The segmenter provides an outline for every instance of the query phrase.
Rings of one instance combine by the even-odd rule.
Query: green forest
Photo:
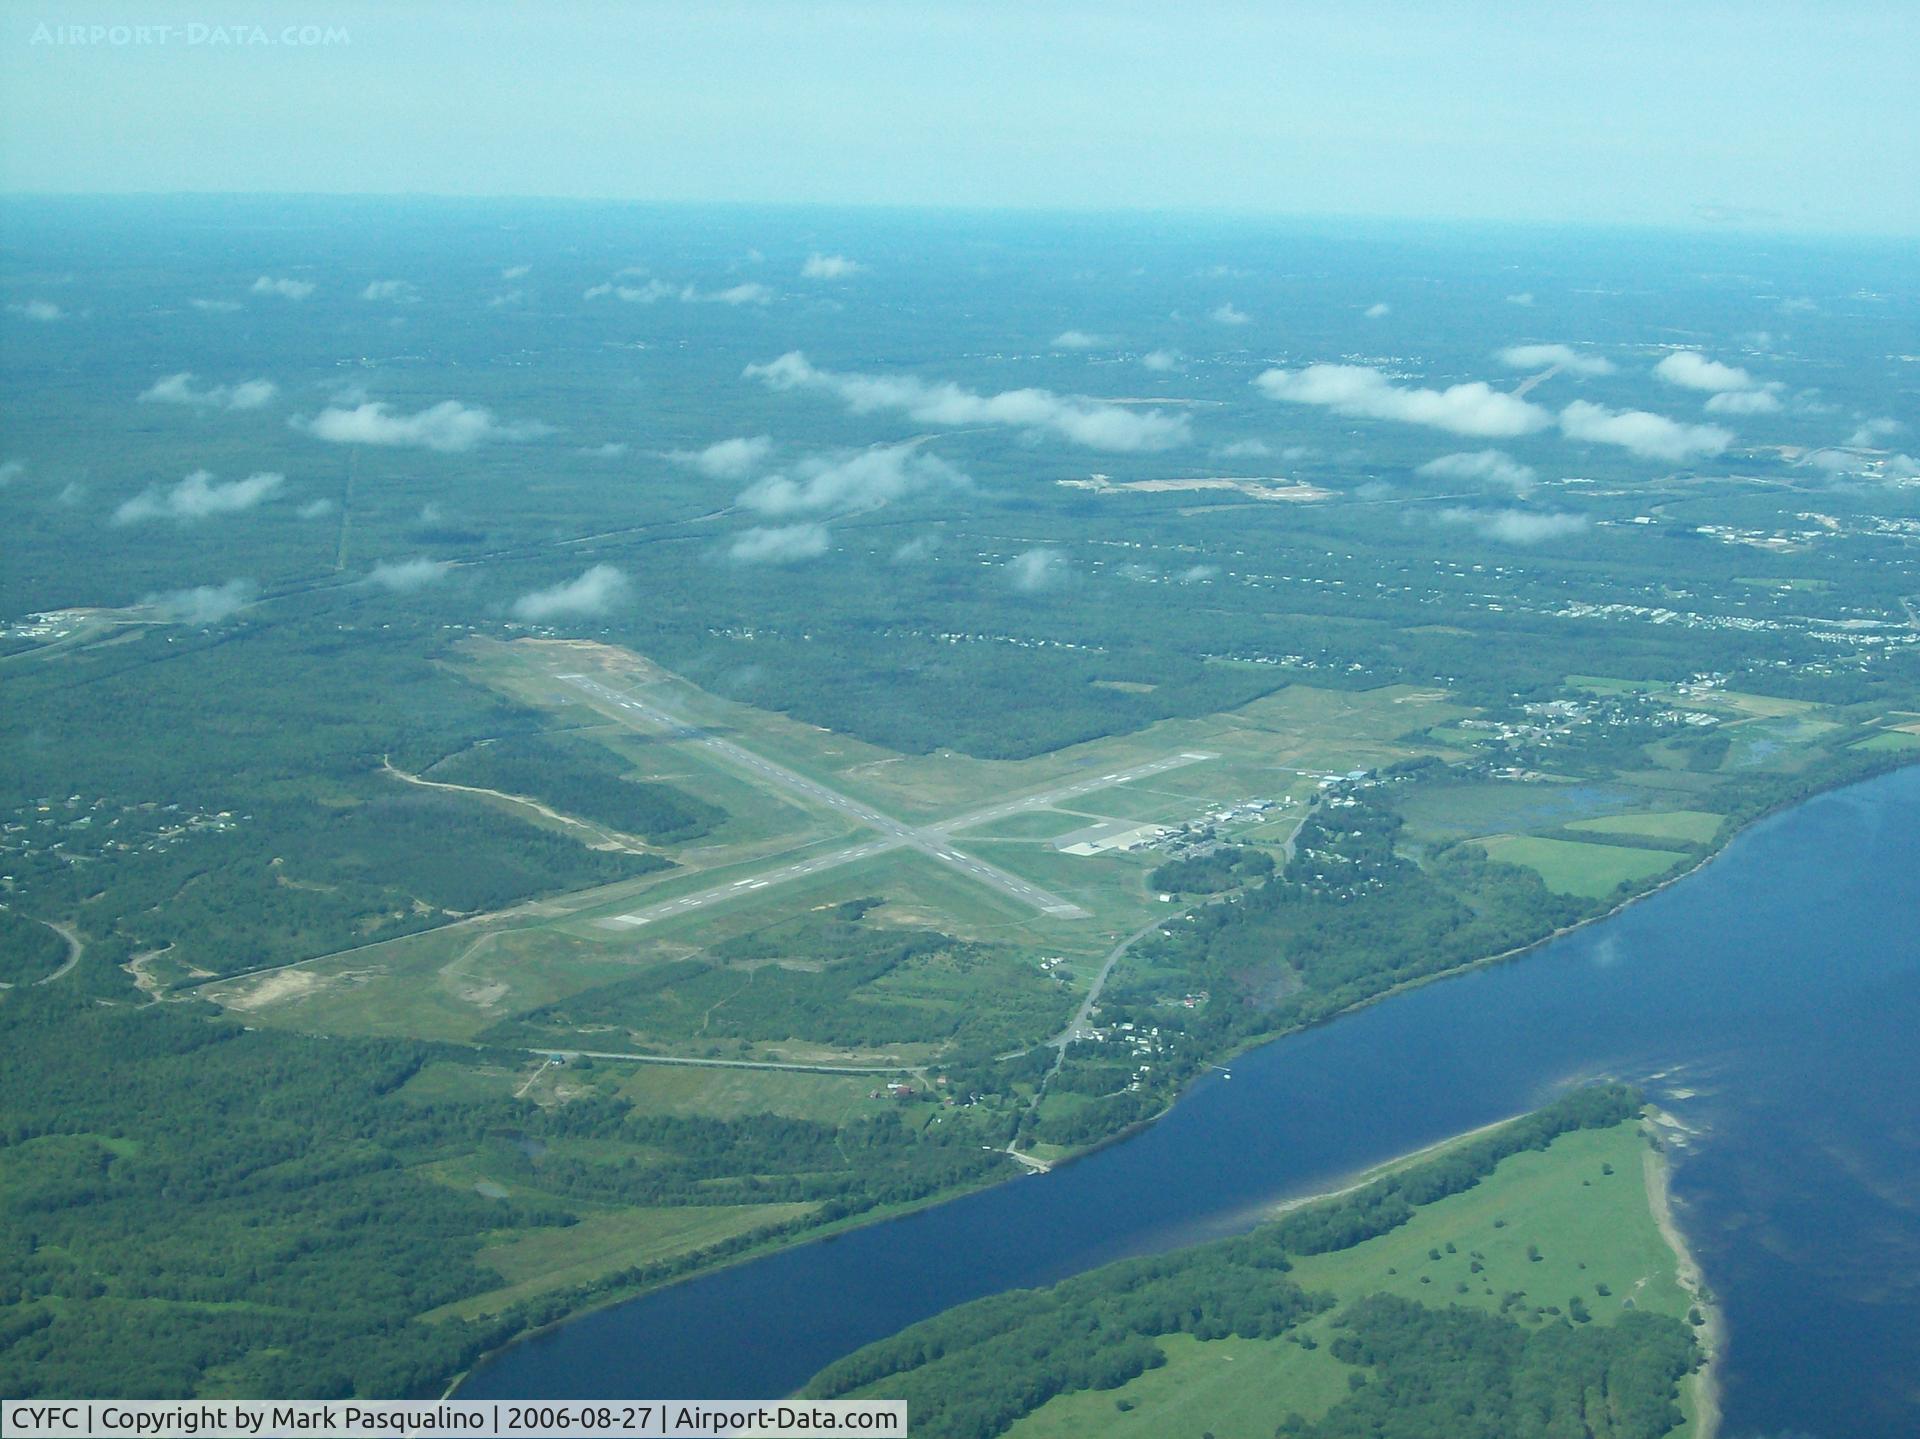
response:
[[[1617,1127],[1639,1111],[1639,1095],[1624,1085],[1573,1090],[1536,1113],[1339,1197],[1318,1202],[1252,1232],[1162,1256],[1125,1260],[1043,1289],[1002,1294],[964,1305],[858,1351],[824,1370],[806,1389],[811,1395],[906,1398],[917,1430],[937,1439],[990,1439],[1057,1396],[1088,1390],[1113,1390],[1167,1361],[1159,1340],[1169,1336],[1292,1340],[1305,1321],[1337,1308],[1332,1356],[1351,1368],[1350,1394],[1312,1425],[1290,1412],[1284,1392],[1270,1396],[1276,1433],[1323,1437],[1471,1435],[1479,1439],[1547,1439],[1565,1433],[1655,1439],[1681,1421],[1674,1386],[1700,1359],[1689,1327],[1667,1316],[1628,1310],[1602,1325],[1582,1308],[1530,1326],[1507,1314],[1419,1304],[1382,1293],[1341,1305],[1335,1296],[1302,1288],[1291,1276],[1293,1258],[1342,1251],[1403,1226],[1423,1207],[1475,1188],[1509,1156],[1545,1149],[1564,1132]]]
[[[537,798],[557,810],[658,844],[680,843],[707,835],[723,816],[717,808],[671,786],[632,780],[618,755],[590,741],[555,735],[520,735],[482,742],[433,766],[427,773],[431,779],[498,790],[507,794]]]
[[[779,1237],[775,1226],[674,1258],[608,1272],[588,1286],[558,1289],[477,1320],[419,1316],[500,1285],[475,1254],[503,1236],[562,1228],[634,1205],[695,1207],[804,1202],[806,1228],[980,1182],[1005,1164],[958,1128],[923,1133],[886,1104],[840,1126],[760,1115],[732,1121],[651,1114],[622,1097],[616,1070],[582,1071],[583,1096],[557,1109],[488,1089],[474,1078],[499,1056],[410,1041],[323,1039],[245,1028],[195,1003],[142,1004],[115,963],[126,951],[99,945],[61,985],[14,992],[0,1008],[0,1237],[0,1389],[14,1396],[251,1394],[396,1396],[434,1393],[483,1350],[608,1292],[626,1292]],[[486,1191],[451,1176],[475,1172],[499,1182]]]

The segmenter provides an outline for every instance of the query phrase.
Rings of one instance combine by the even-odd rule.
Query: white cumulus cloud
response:
[[[1714,394],[1703,405],[1707,412],[1717,414],[1761,414],[1778,412],[1782,406],[1777,394],[1778,386],[1772,385],[1765,388],[1743,391],[1730,391]]]
[[[246,380],[231,386],[213,385],[195,388],[192,372],[176,372],[157,381],[137,397],[140,402],[180,404],[194,407],[248,410],[260,408],[271,402],[277,394],[277,385],[266,379]]]
[[[423,447],[442,452],[462,452],[483,443],[531,439],[550,432],[550,427],[536,422],[500,422],[488,409],[449,400],[410,415],[396,413],[384,402],[365,402],[353,408],[330,407],[310,420],[297,418],[289,423],[319,439],[336,443]]]
[[[1471,452],[1458,452],[1438,457],[1419,466],[1415,472],[1423,477],[1497,484],[1524,493],[1532,488],[1538,476],[1533,468],[1517,461],[1501,450],[1490,448]]]
[[[688,466],[711,478],[725,480],[740,480],[759,469],[772,452],[775,444],[768,435],[724,439],[699,450],[670,451],[669,458]]]
[[[1249,323],[1250,316],[1236,307],[1231,301],[1225,301],[1210,312],[1209,318],[1219,324],[1237,326]]]
[[[1077,329],[1068,329],[1055,336],[1050,344],[1050,348],[1065,350],[1088,350],[1102,347],[1110,343],[1109,337]]]
[[[1877,448],[1884,441],[1906,430],[1906,424],[1889,417],[1867,419],[1858,426],[1844,443],[1850,448]]]
[[[1141,364],[1149,370],[1162,373],[1171,371],[1177,368],[1180,362],[1180,357],[1176,352],[1166,349],[1157,349],[1142,355]]]
[[[750,564],[761,563],[785,564],[818,557],[827,551],[831,537],[827,526],[810,522],[778,527],[756,527],[741,532],[733,541],[728,552],[733,561]]]
[[[1713,360],[1698,351],[1678,350],[1667,354],[1654,366],[1653,373],[1665,382],[1687,389],[1712,393],[1753,390],[1759,388],[1759,384],[1751,374],[1741,368]]]
[[[123,525],[158,519],[191,522],[251,509],[282,489],[285,477],[277,473],[262,472],[231,482],[217,482],[207,470],[196,470],[170,488],[154,486],[121,504],[114,513],[114,523]]]
[[[1640,457],[1673,461],[1717,455],[1724,451],[1734,438],[1731,432],[1719,426],[1681,423],[1643,410],[1618,411],[1585,401],[1575,401],[1562,410],[1559,421],[1563,433],[1571,439],[1619,446]]]
[[[1386,302],[1376,302],[1368,307],[1364,312],[1365,318],[1376,319],[1385,317],[1392,312],[1392,306]]]
[[[402,279],[388,279],[370,282],[361,292],[361,299],[368,301],[410,302],[417,299],[417,291],[411,283]]]
[[[58,322],[66,317],[66,312],[56,303],[43,299],[32,299],[21,303],[10,303],[7,307],[8,311],[29,320],[45,323]]]
[[[1579,533],[1587,529],[1587,517],[1574,514],[1533,512],[1513,509],[1483,510],[1452,508],[1441,512],[1440,518],[1444,523],[1472,528],[1485,537],[1510,544],[1528,545]]]
[[[1273,369],[1261,374],[1253,383],[1273,399],[1328,408],[1344,415],[1420,424],[1464,435],[1487,437],[1512,437],[1537,431],[1552,422],[1549,413],[1525,400],[1501,392],[1480,381],[1455,384],[1444,390],[1396,385],[1376,368],[1345,364],[1315,364],[1296,371]]]
[[[1564,344],[1552,343],[1537,343],[1510,346],[1496,352],[1496,359],[1505,366],[1518,370],[1534,370],[1555,366],[1570,373],[1586,376],[1606,375],[1614,372],[1615,366],[1603,357],[1588,354]]]
[[[858,262],[846,256],[837,254],[829,255],[816,252],[808,256],[801,269],[802,277],[811,280],[840,280],[861,272],[865,267]]]
[[[736,306],[749,304],[764,305],[773,298],[773,292],[767,285],[756,282],[747,282],[720,290],[708,292],[697,292],[690,287],[682,297],[691,301],[713,302]]]
[[[148,595],[143,603],[153,608],[162,620],[173,623],[202,626],[219,623],[237,613],[252,601],[256,588],[252,581],[235,578],[220,586],[202,586]]]
[[[449,571],[449,565],[423,556],[411,559],[378,563],[368,574],[367,583],[397,593],[405,593],[417,590],[443,579]]]
[[[1090,448],[1119,452],[1159,450],[1188,442],[1190,435],[1186,417],[1031,388],[984,395],[949,382],[927,382],[911,376],[885,376],[825,371],[813,366],[802,352],[792,351],[771,362],[746,366],[745,375],[779,391],[816,390],[836,396],[856,414],[895,409],[924,425],[1001,425],[1037,433],[1047,433]]]
[[[624,302],[650,305],[669,299],[687,303],[719,303],[734,306],[767,304],[775,297],[771,288],[759,282],[745,282],[724,289],[705,291],[690,283],[677,285],[655,278],[637,286],[603,282],[583,290],[583,298],[589,300],[612,296]]]
[[[303,301],[315,292],[316,287],[313,282],[262,275],[255,280],[250,288],[253,294],[272,295],[294,301]]]
[[[1006,567],[1010,581],[1017,590],[1028,594],[1056,587],[1071,576],[1070,564],[1065,553],[1057,548],[1038,546],[1020,553],[1007,562]]]
[[[611,564],[598,564],[572,580],[522,595],[513,604],[511,612],[516,619],[538,623],[562,618],[603,616],[628,594],[629,584],[624,574]]]
[[[834,459],[812,458],[793,466],[792,472],[769,475],[739,495],[739,504],[770,516],[826,511],[842,513],[886,502],[914,492],[940,488],[965,488],[970,484],[966,476],[945,461],[910,443],[877,447]]]

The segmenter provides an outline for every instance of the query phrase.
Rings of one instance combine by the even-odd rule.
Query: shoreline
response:
[[[1711,851],[1697,857],[1696,862],[1592,915],[1560,927],[1535,940],[1434,973],[1405,980],[1320,1018],[1250,1039],[1223,1052],[1211,1064],[1224,1065],[1243,1054],[1363,1010],[1396,995],[1489,966],[1522,958],[1561,938],[1612,917],[1694,875],[1724,855],[1732,844],[1760,822],[1829,794],[1872,781],[1906,767],[1908,763],[1892,763],[1763,807],[1744,817]],[[1044,1174],[1023,1167],[1017,1173],[924,1201],[912,1202],[889,1214],[853,1218],[842,1226],[730,1258],[639,1289],[593,1298],[569,1313],[519,1333],[483,1353],[449,1382],[448,1395],[493,1357],[529,1339],[543,1335],[581,1318],[773,1253],[828,1241],[840,1234],[899,1218],[1020,1179],[1044,1178]],[[1714,1439],[1718,1426],[1718,1381],[1714,1375],[1723,1331],[1717,1310],[1695,1293],[1696,1301],[1709,1322],[1701,1335],[1702,1347],[1710,1352],[1706,1366],[1692,1378],[1696,1396],[1698,1436]],[[1204,1069],[1183,1084],[1163,1108],[1085,1146],[1046,1162],[1055,1171],[1127,1140],[1163,1119],[1209,1071]],[[1697,1279],[1699,1270],[1671,1218],[1663,1176],[1656,1219],[1666,1215],[1661,1231]],[[1465,1135],[1435,1142],[1446,1145]],[[1302,1202],[1326,1196],[1306,1196]]]
[[[1181,1087],[1163,1108],[1085,1146],[1048,1161],[1045,1172],[1023,1167],[1015,1174],[921,1202],[909,1202],[903,1209],[884,1215],[852,1218],[841,1227],[830,1226],[788,1244],[775,1243],[765,1250],[750,1251],[635,1290],[597,1297],[564,1315],[518,1333],[477,1357],[467,1368],[451,1378],[441,1398],[455,1397],[460,1385],[497,1354],[589,1316],[699,1278],[793,1248],[829,1241],[842,1233],[890,1221],[1022,1179],[1038,1178],[1130,1139],[1162,1120],[1209,1071],[1204,1069]],[[1528,943],[1431,974],[1410,979],[1316,1019],[1249,1040],[1224,1052],[1212,1065],[1224,1065],[1243,1054],[1337,1020],[1405,992],[1498,963],[1519,959],[1569,934],[1606,919],[1696,873],[1719,857],[1742,833],[1783,806],[1768,809],[1737,827],[1717,848],[1697,859],[1696,863],[1594,915],[1576,921]],[[1411,1153],[1383,1161],[1344,1189],[1300,1197],[1273,1209],[1263,1209],[1263,1220],[1371,1182],[1386,1170],[1424,1154],[1511,1122],[1518,1115],[1491,1122],[1468,1133],[1444,1138]],[[1714,1432],[1702,1422],[1701,1439],[1714,1439]]]
[[[1653,1140],[1643,1158],[1643,1174],[1648,1204],[1661,1235],[1676,1259],[1675,1277],[1706,1321],[1695,1330],[1704,1357],[1700,1366],[1689,1378],[1695,1409],[1693,1439],[1717,1439],[1721,1421],[1720,1367],[1725,1347],[1725,1322],[1706,1284],[1702,1270],[1675,1215],[1671,1190],[1672,1162],[1659,1130],[1678,1125],[1673,1117],[1649,1103],[1641,1130]]]

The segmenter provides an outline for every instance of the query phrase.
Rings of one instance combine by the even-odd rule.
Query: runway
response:
[[[902,847],[916,850],[986,886],[1017,899],[1054,919],[1088,918],[1086,909],[962,850],[951,839],[952,832],[1102,788],[1146,777],[1214,756],[1192,751],[1005,801],[933,825],[913,826],[720,736],[706,732],[657,704],[617,690],[582,674],[560,674],[556,678],[615,708],[621,715],[682,742],[701,745],[741,772],[828,808],[876,832],[877,838],[597,921],[602,927],[635,928]]]

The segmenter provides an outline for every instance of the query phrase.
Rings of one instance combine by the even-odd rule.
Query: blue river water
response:
[[[1866,1439],[1920,1434],[1920,770],[1910,769],[1812,800],[1751,828],[1711,865],[1648,900],[1522,957],[1417,989],[1251,1052],[1197,1084],[1160,1123],[1083,1161],[654,1292],[510,1347],[475,1370],[460,1397],[769,1397],[792,1391],[830,1360],[950,1306],[992,1292],[1047,1283],[1117,1257],[1168,1248],[1248,1227],[1276,1200],[1315,1191],[1383,1159],[1540,1104],[1561,1086],[1600,1074],[1637,1080],[1690,1130],[1675,1172],[1675,1207],[1728,1324],[1722,1375],[1725,1439],[1795,1435]]]

